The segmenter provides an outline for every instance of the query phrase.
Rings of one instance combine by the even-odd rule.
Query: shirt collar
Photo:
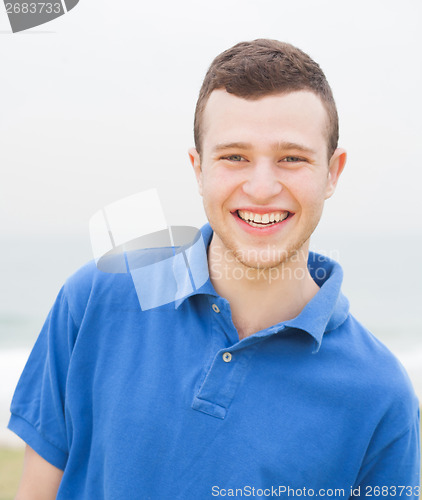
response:
[[[321,287],[315,296],[311,299],[298,316],[288,321],[284,322],[285,327],[290,327],[302,330],[310,334],[315,340],[316,345],[314,352],[319,351],[324,333],[328,332],[337,328],[345,321],[349,313],[349,303],[347,299],[341,291],[341,286],[343,278],[343,271],[340,265],[332,259],[314,252],[309,252],[308,263],[308,268],[313,279]]]
[[[346,297],[341,293],[341,286],[343,278],[343,270],[337,262],[327,257],[314,252],[309,252],[308,263],[308,268],[312,277],[320,288],[316,295],[311,299],[298,316],[292,319],[273,326],[268,330],[275,331],[288,327],[305,331],[315,339],[315,348],[313,352],[317,352],[320,347],[324,333],[336,329],[345,321],[349,313],[349,303]],[[190,267],[200,274],[207,274],[208,278],[203,285],[175,303],[177,309],[185,300],[194,295],[204,294],[218,296],[210,280],[208,270],[208,263],[205,251],[197,254],[193,263]],[[210,224],[206,224],[200,229],[205,249],[209,246],[213,233]]]

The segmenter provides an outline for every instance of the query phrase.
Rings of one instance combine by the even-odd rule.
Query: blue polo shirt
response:
[[[49,314],[19,382],[12,403],[9,427],[50,463],[65,471],[57,498],[73,500],[165,499],[196,500],[227,496],[246,497],[330,496],[343,497],[395,496],[419,497],[419,429],[418,402],[404,369],[391,352],[350,314],[348,302],[341,292],[342,271],[338,263],[311,252],[308,266],[320,289],[296,318],[273,326],[240,340],[231,318],[229,303],[215,292],[210,280],[182,300],[142,311],[130,274],[103,274],[91,262],[67,280]],[[209,244],[213,232],[207,224],[202,230],[205,245]],[[207,269],[206,258],[201,265]]]

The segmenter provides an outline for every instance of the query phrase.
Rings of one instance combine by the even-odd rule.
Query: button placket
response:
[[[209,303],[210,310],[212,308],[211,316],[211,320],[214,325],[214,330],[218,336],[224,335],[225,339],[224,343],[220,345],[223,349],[226,345],[226,349],[239,342],[238,333],[231,320],[230,308],[224,299],[215,300],[218,298],[213,296],[214,301]]]
[[[238,350],[234,353],[222,349],[215,354],[214,360],[201,386],[192,403],[192,408],[218,418],[224,419],[229,408],[234,398],[239,385],[244,378],[245,373],[248,369],[250,361],[259,345],[255,345],[247,348]]]

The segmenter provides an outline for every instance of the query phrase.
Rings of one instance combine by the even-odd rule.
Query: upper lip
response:
[[[242,207],[234,210],[232,211],[234,212],[241,211],[245,211],[254,213],[262,215],[263,214],[267,214],[279,212],[288,212],[293,213],[292,211],[284,208],[274,207]]]

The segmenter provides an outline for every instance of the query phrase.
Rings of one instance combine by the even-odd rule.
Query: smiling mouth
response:
[[[259,214],[248,211],[238,210],[236,212],[237,216],[245,222],[252,227],[260,228],[273,226],[282,222],[288,218],[292,214],[288,211],[280,211],[263,214]]]

